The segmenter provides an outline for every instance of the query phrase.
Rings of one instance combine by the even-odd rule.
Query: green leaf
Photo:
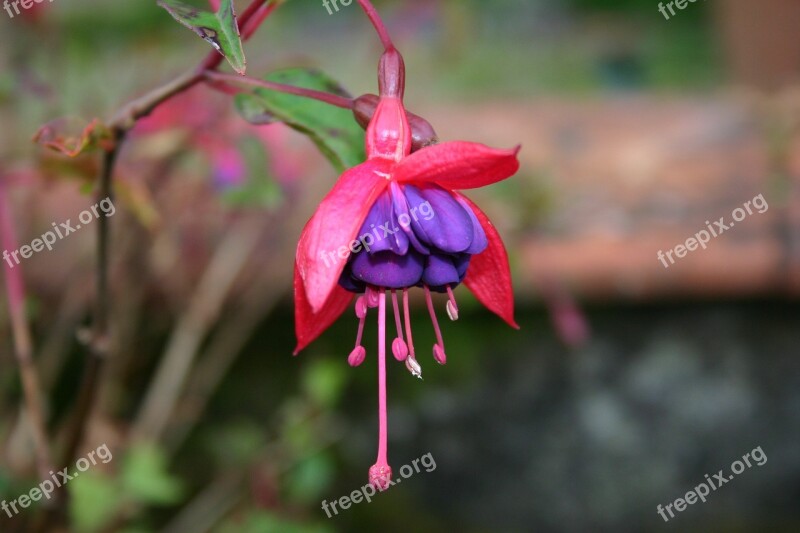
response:
[[[123,490],[139,501],[151,504],[162,505],[169,505],[178,502],[182,496],[183,490],[179,480],[167,472],[167,458],[161,449],[150,445],[137,445],[130,449],[123,463],[122,472],[122,478]]]
[[[71,497],[69,501],[69,510],[74,530],[79,533],[92,533],[100,530],[109,523],[124,502],[115,480],[105,476],[89,472],[73,479],[68,486]]]
[[[238,421],[227,424],[221,428],[212,429],[203,437],[207,441],[210,452],[214,455],[216,464],[221,465],[217,468],[228,469],[245,467],[252,464],[263,450],[267,440],[264,428],[260,425],[250,421]]]
[[[236,96],[234,102],[237,112],[248,122],[254,125],[266,125],[281,121],[277,117],[266,109],[261,99],[255,95],[247,93],[243,93]]]
[[[269,117],[273,117],[310,138],[339,172],[364,162],[366,158],[364,145],[365,133],[357,123],[349,110],[335,107],[325,103],[302,97],[278,92],[263,88],[256,88],[253,94],[241,94],[236,97],[236,107],[244,119],[256,124],[263,124]],[[320,71],[312,69],[293,68],[270,73],[265,79],[269,81],[337,94],[348,97],[350,96],[338,83]]]
[[[246,70],[246,62],[234,7],[233,0],[222,0],[219,10],[215,14],[175,0],[159,0],[158,5],[166,10],[179,22],[193,31],[209,43],[226,58],[236,72],[243,75]]]
[[[339,399],[347,382],[349,375],[343,365],[337,363],[329,359],[316,359],[309,367],[303,376],[303,389],[317,404],[329,409],[333,407]]]
[[[257,511],[249,511],[245,516],[238,515],[222,525],[218,530],[217,528],[218,533],[258,533],[278,531],[282,533],[332,533],[334,530],[323,524],[307,524],[294,520],[282,517],[272,512],[268,511],[259,510]]]
[[[301,460],[298,465],[287,474],[286,485],[289,497],[296,502],[308,504],[318,500],[334,479],[335,469],[333,462],[327,454],[317,454]]]

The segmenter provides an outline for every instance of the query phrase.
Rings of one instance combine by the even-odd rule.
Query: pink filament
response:
[[[367,287],[365,293],[366,303],[369,308],[373,308],[378,306],[378,291],[371,287]]]
[[[410,353],[409,357],[415,358],[415,354],[411,329],[411,325],[409,308],[408,291],[407,289],[403,289],[403,298],[404,316],[408,348]]]
[[[443,340],[434,308],[429,288],[426,284],[424,287],[427,305],[431,318],[434,328],[438,344],[444,352],[444,345]]]
[[[402,326],[400,317],[398,301],[395,289],[391,290],[393,309],[395,320],[397,332],[397,336],[400,340],[404,339],[402,330]]]
[[[451,287],[448,285],[446,289],[449,299],[453,306],[457,309],[457,304]]]
[[[367,314],[366,305],[358,306],[363,302],[362,298],[358,298],[356,305],[356,313],[359,318],[359,323],[355,347],[361,346],[362,338]]]

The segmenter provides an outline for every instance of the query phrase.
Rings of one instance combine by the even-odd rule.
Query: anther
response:
[[[352,367],[356,367],[360,365],[364,362],[366,355],[366,351],[364,347],[359,345],[352,351],[348,357],[348,364]]]
[[[459,312],[457,304],[452,290],[448,285],[446,289],[448,294],[449,299],[446,306],[447,314],[451,321],[456,321],[459,317]]]
[[[413,357],[409,356],[405,361],[405,363],[407,368],[413,376],[422,379],[422,375],[421,366],[417,360]]]

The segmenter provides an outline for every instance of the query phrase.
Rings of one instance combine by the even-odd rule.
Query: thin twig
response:
[[[98,380],[103,361],[107,355],[109,346],[108,331],[108,237],[109,223],[106,217],[99,219],[98,248],[98,272],[95,316],[89,346],[90,356],[85,369],[82,386],[75,410],[72,426],[68,431],[67,442],[61,464],[70,464],[84,435],[88,417],[97,392]],[[157,106],[202,81],[205,71],[219,67],[224,58],[219,52],[211,51],[197,68],[182,75],[172,81],[125,105],[115,114],[108,125],[114,136],[112,145],[105,151],[101,170],[99,198],[111,197],[114,165],[126,132],[134,126],[137,120],[147,115]],[[254,0],[238,19],[240,31],[268,0]]]
[[[4,269],[8,303],[13,335],[14,351],[19,367],[26,407],[25,412],[33,441],[36,455],[37,470],[41,479],[47,479],[53,467],[46,429],[46,419],[42,397],[39,376],[32,357],[33,347],[29,326],[25,313],[25,294],[24,283],[19,265],[12,267],[4,265]],[[2,241],[4,250],[18,250],[10,209],[4,186],[0,181],[0,231],[2,231]]]
[[[89,338],[83,339],[87,343],[89,355],[86,365],[79,395],[73,414],[72,422],[67,434],[66,443],[60,464],[66,465],[72,462],[84,437],[90,414],[96,395],[100,373],[104,362],[109,354],[109,306],[110,298],[108,281],[110,220],[106,217],[99,217],[98,224],[96,291],[95,297],[93,323]],[[123,142],[121,134],[104,154],[99,179],[99,187],[97,193],[97,202],[109,197],[113,201],[113,173],[119,150]]]

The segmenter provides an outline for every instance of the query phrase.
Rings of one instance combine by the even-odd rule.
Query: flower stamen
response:
[[[421,370],[421,366],[416,360],[413,342],[410,317],[408,293],[408,288],[403,288],[403,300],[404,316],[407,341],[407,345],[410,353],[406,359],[406,366],[413,376],[422,379]]]
[[[437,340],[437,344],[434,345],[433,352],[434,359],[440,364],[444,365],[446,362],[446,357],[443,339],[433,305],[429,287],[424,285],[427,306],[431,317]]]
[[[447,313],[451,321],[457,321],[459,317],[459,313],[457,304],[451,286],[448,285],[446,288],[449,299],[446,306]]]
[[[360,365],[364,362],[366,354],[365,348],[361,345],[367,312],[367,304],[363,295],[356,300],[355,311],[356,315],[359,319],[359,324],[355,346],[353,350],[348,357],[348,364],[352,367],[356,367]]]
[[[399,361],[405,361],[409,353],[408,347],[403,338],[402,327],[396,290],[392,289],[391,291],[393,310],[395,321],[397,335],[392,344],[392,351],[395,358]]]

